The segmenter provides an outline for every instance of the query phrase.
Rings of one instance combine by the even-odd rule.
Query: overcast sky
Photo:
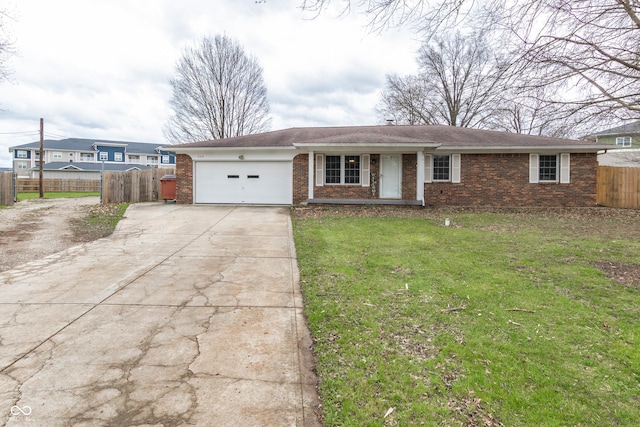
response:
[[[303,126],[368,125],[381,123],[374,110],[388,73],[408,74],[416,71],[415,59],[419,41],[408,31],[390,30],[381,35],[367,32],[365,17],[356,15],[338,16],[337,11],[330,11],[315,19],[299,10],[300,0],[271,0],[261,3],[251,0],[115,0],[103,1],[71,0],[0,0],[0,7],[8,10],[16,19],[7,23],[19,54],[11,60],[13,83],[0,83],[0,166],[10,166],[8,147],[38,140],[39,118],[45,118],[45,139],[58,139],[70,137],[165,143],[162,130],[169,113],[170,88],[168,82],[185,47],[194,44],[205,35],[226,34],[240,42],[247,53],[256,57],[263,68],[271,108],[272,130]]]

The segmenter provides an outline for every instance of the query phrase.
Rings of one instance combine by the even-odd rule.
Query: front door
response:
[[[401,155],[383,155],[381,157],[380,184],[380,198],[398,199],[401,198]]]

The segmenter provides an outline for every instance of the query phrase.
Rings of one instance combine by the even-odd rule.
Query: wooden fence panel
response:
[[[607,166],[599,166],[597,173],[597,204],[604,206],[623,208],[640,209],[640,168],[619,167]]]
[[[76,179],[64,179],[44,178],[44,192],[100,192],[100,180]],[[39,178],[18,178],[17,183],[17,193],[28,192],[39,192]]]
[[[153,201],[157,201],[161,199],[161,179],[163,175],[175,173],[175,169],[163,168],[156,168],[144,170],[135,170],[123,172],[104,172],[103,203],[135,203]]]
[[[8,206],[13,205],[13,172],[0,172],[0,205],[4,206]]]

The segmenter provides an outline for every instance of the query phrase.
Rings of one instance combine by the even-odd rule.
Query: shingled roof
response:
[[[629,123],[616,127],[612,128],[593,134],[595,136],[601,136],[629,134],[636,134],[640,133],[640,121]]]
[[[382,144],[393,145],[419,145],[453,150],[458,149],[474,150],[497,149],[550,148],[572,148],[589,151],[597,151],[606,147],[604,146],[579,140],[555,138],[439,125],[409,126],[401,125],[382,125],[376,126],[322,127],[292,128],[251,135],[167,146],[163,148],[170,151],[195,148],[247,148],[298,147],[322,145],[378,145]]]

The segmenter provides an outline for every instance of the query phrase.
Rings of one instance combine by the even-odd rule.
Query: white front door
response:
[[[383,154],[381,157],[380,184],[380,198],[401,198],[401,155],[387,155]]]

